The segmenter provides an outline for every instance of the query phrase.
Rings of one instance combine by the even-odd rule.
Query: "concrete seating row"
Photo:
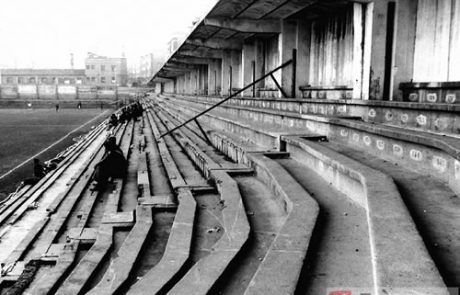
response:
[[[279,153],[260,151],[257,147],[245,144],[241,146],[239,141],[233,137],[222,135],[223,131],[210,130],[206,128],[210,139],[216,148],[237,162],[247,163],[254,168],[258,178],[274,191],[280,206],[287,212],[287,217],[270,248],[251,281],[245,294],[294,294],[295,290],[304,262],[315,226],[319,211],[317,202],[277,163],[269,158],[269,155],[279,156]],[[282,266],[287,267],[279,271]],[[187,119],[182,116],[182,120]]]
[[[422,171],[427,174],[432,174],[439,179],[448,182],[455,190],[460,190],[460,142],[458,138],[409,129],[384,125],[372,124],[355,120],[348,120],[334,117],[300,114],[293,112],[284,112],[265,108],[259,109],[244,106],[222,105],[204,116],[208,117],[215,115],[227,120],[240,121],[246,121],[253,120],[255,124],[265,123],[266,127],[262,126],[263,130],[276,126],[280,126],[305,129],[305,131],[316,132],[338,142],[343,143],[395,162],[402,162],[409,167]],[[185,100],[177,98],[169,98],[165,103],[169,104],[175,101],[187,106],[183,111],[192,112],[191,107],[202,111],[209,105],[201,101]]]
[[[198,294],[204,294],[210,291],[240,250],[248,238],[250,228],[237,184],[224,170],[205,154],[179,130],[174,134],[179,143],[191,158],[202,171],[204,175],[208,176],[216,184],[218,191],[225,206],[222,212],[223,218],[222,226],[224,231],[224,235],[213,247],[213,251],[207,256],[201,259],[196,263],[192,267],[170,291],[169,294],[184,294],[192,290]],[[163,121],[163,123],[173,126],[167,123]]]
[[[178,201],[176,214],[164,253],[160,261],[141,278],[129,289],[127,294],[143,294],[147,293],[154,294],[158,293],[171,281],[184,265],[189,257],[192,240],[193,226],[196,210],[196,203],[190,189],[186,185],[185,181],[182,177],[163,139],[159,139],[160,133],[154,119],[150,109],[147,108],[144,114],[145,119],[144,124],[150,128],[156,141],[162,162],[172,187],[176,191]],[[137,176],[145,179],[142,182],[145,192],[147,182],[143,174]],[[140,172],[147,168],[142,164]],[[144,108],[148,107],[144,104]]]
[[[392,179],[386,175],[356,162],[340,154],[327,150],[322,146],[320,147],[300,136],[282,136],[281,140],[285,142],[285,146],[293,158],[316,170],[323,177],[361,206],[368,211],[369,234],[372,252],[375,284],[374,289],[377,295],[383,292],[405,292],[401,290],[395,290],[394,286],[402,287],[415,292],[433,292],[431,294],[448,294],[445,286],[417,231],[410,215],[406,208]],[[209,134],[212,142],[223,151],[227,150],[221,146],[227,145],[227,149],[238,145],[238,140],[233,140],[214,129]],[[246,160],[254,157],[250,153],[245,153]],[[231,152],[226,154],[231,156]]]
[[[113,243],[113,238],[114,228],[118,223],[105,222],[101,222],[98,228],[95,242],[87,253],[79,262],[57,290],[56,294],[81,294],[86,291],[90,279],[95,272],[108,256]],[[118,214],[118,208],[121,196],[123,185],[123,179],[114,179],[114,190],[109,194],[107,202],[105,206],[104,215],[102,220],[107,220],[114,215]],[[134,132],[134,123],[131,121],[126,128],[125,133],[123,136],[128,139],[121,142],[120,147],[124,155],[129,158],[130,151]]]

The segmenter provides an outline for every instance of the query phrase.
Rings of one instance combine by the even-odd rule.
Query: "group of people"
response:
[[[33,159],[33,171],[34,169],[33,177],[25,179],[24,184],[30,184],[32,185],[36,183],[42,178],[49,172],[57,168],[58,164],[64,159],[60,157],[49,160],[42,164],[38,158]]]
[[[105,150],[106,153],[99,163],[96,164],[95,171],[94,179],[97,183],[93,190],[100,190],[105,187],[109,178],[111,177],[116,178],[120,178],[125,176],[127,169],[127,161],[124,156],[122,151],[116,142],[116,139],[113,135],[106,140],[104,144]]]
[[[135,103],[131,104],[122,108],[121,111],[119,118],[119,122],[123,123],[132,119],[136,120],[141,116],[143,112],[143,108],[139,101]]]
[[[131,104],[122,108],[119,113],[118,116],[116,114],[112,114],[109,120],[109,125],[112,126],[117,126],[119,122],[120,123],[126,123],[124,122],[129,121],[132,119],[137,120],[137,118],[141,117],[143,112],[143,108],[140,102],[136,102],[136,103]]]
[[[99,190],[104,187],[110,177],[117,178],[124,177],[127,170],[127,161],[122,151],[117,144],[115,136],[109,136],[104,144],[105,150],[105,155],[95,167],[94,179],[97,183],[93,190]],[[109,120],[109,125],[116,126],[120,123],[123,123],[132,119],[136,120],[143,115],[143,108],[140,102],[136,102],[122,108],[118,115],[116,114],[112,114]],[[39,159],[34,159],[34,176],[24,182],[31,184],[35,184],[50,171],[56,169],[59,163],[63,159],[59,158],[55,158],[42,164]],[[58,106],[56,106],[56,111],[58,111]]]
[[[95,165],[94,179],[97,183],[93,190],[99,190],[105,187],[109,178],[111,177],[116,178],[124,177],[127,170],[127,161],[122,151],[117,144],[115,136],[109,136],[104,144],[105,150],[105,154],[101,161]],[[32,185],[37,183],[42,178],[50,171],[56,169],[59,163],[62,159],[58,158],[48,161],[43,164],[36,158],[34,161],[34,170],[33,177],[29,178],[24,181],[24,184],[28,184]]]

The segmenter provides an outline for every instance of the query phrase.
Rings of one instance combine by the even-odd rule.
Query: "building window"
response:
[[[47,82],[47,78],[41,78],[41,82],[42,84],[46,84]]]
[[[95,69],[95,65],[91,65],[91,70],[94,70]]]
[[[87,77],[87,80],[88,82],[91,81],[91,77]]]
[[[76,83],[78,85],[84,84],[83,83],[83,79],[77,78]]]
[[[35,84],[35,80],[36,81],[34,77],[30,77],[32,78],[29,78],[29,83],[31,84]]]
[[[105,70],[105,65],[101,65],[101,71],[104,72]]]
[[[91,77],[91,81],[94,82],[96,81],[96,78],[95,77]]]
[[[101,77],[100,81],[101,79],[101,83],[106,83],[106,78],[105,77]]]
[[[114,65],[111,66],[112,72],[115,72],[116,68],[116,66]]]
[[[9,77],[7,77],[6,82],[8,84],[12,84],[13,82],[13,78]]]
[[[23,82],[23,78],[22,77],[18,77],[18,84],[22,84]]]
[[[90,70],[90,65],[86,65],[86,69],[89,70]]]

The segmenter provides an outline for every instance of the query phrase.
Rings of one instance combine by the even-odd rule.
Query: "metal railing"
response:
[[[170,130],[162,134],[160,137],[161,138],[175,131],[189,123],[193,121],[199,126],[201,127],[196,119],[210,111],[229,100],[235,97],[251,87],[256,84],[268,77],[271,77],[275,82],[277,86],[285,97],[285,93],[274,77],[273,74],[279,70],[293,63],[293,58],[274,69],[264,75],[258,79],[249,84],[243,88],[232,94],[226,98],[220,101],[204,111],[201,112],[190,119]]]

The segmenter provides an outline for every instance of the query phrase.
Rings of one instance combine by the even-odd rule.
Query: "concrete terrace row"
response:
[[[241,163],[251,163],[251,151],[256,152],[262,148],[287,151],[296,164],[292,164],[285,160],[280,160],[286,169],[295,177],[295,166],[299,163],[315,171],[317,175],[365,210],[367,230],[370,244],[369,254],[372,261],[373,285],[376,293],[385,292],[407,294],[402,288],[413,288],[424,294],[446,294],[442,286],[457,286],[459,281],[459,269],[457,253],[458,243],[458,212],[459,205],[457,196],[458,182],[444,170],[432,176],[431,161],[426,160],[415,162],[412,157],[399,157],[396,161],[380,150],[376,153],[365,143],[368,138],[374,144],[374,135],[407,148],[422,150],[429,160],[434,152],[445,157],[456,156],[451,148],[456,146],[456,138],[440,137],[433,140],[422,132],[402,132],[396,128],[374,125],[357,120],[353,117],[348,119],[312,115],[308,114],[301,116],[287,112],[271,111],[269,107],[258,109],[234,106],[238,103],[223,105],[200,118],[200,122],[208,127],[208,136],[216,147],[231,158]],[[160,107],[181,122],[210,106],[208,98],[168,95],[157,98]],[[343,130],[351,136],[351,140],[343,139]],[[339,125],[343,129],[334,133],[335,125]],[[355,134],[365,142],[355,142]],[[298,183],[304,183],[299,174]],[[322,210],[321,200],[317,199]]]
[[[0,286],[2,294],[154,294],[261,294],[292,294],[296,292],[316,294],[328,286],[324,280],[310,285],[306,268],[314,247],[314,238],[321,210],[312,194],[283,167],[283,161],[294,161],[288,153],[260,148],[244,162],[235,161],[214,147],[195,129],[183,129],[160,139],[160,135],[179,123],[171,114],[156,106],[156,101],[146,99],[144,106],[146,110],[141,119],[110,128],[106,121],[63,154],[65,158],[58,168],[34,186],[24,187],[1,206],[1,229],[0,252],[4,264]],[[108,134],[114,134],[129,162],[127,176],[123,179],[113,179],[102,192],[91,191],[94,167],[104,154],[103,144]],[[372,287],[372,277],[359,282],[362,287]],[[363,250],[364,264],[370,266],[370,256]],[[358,207],[350,203],[352,210],[360,211]],[[328,186],[323,180],[321,186]]]

